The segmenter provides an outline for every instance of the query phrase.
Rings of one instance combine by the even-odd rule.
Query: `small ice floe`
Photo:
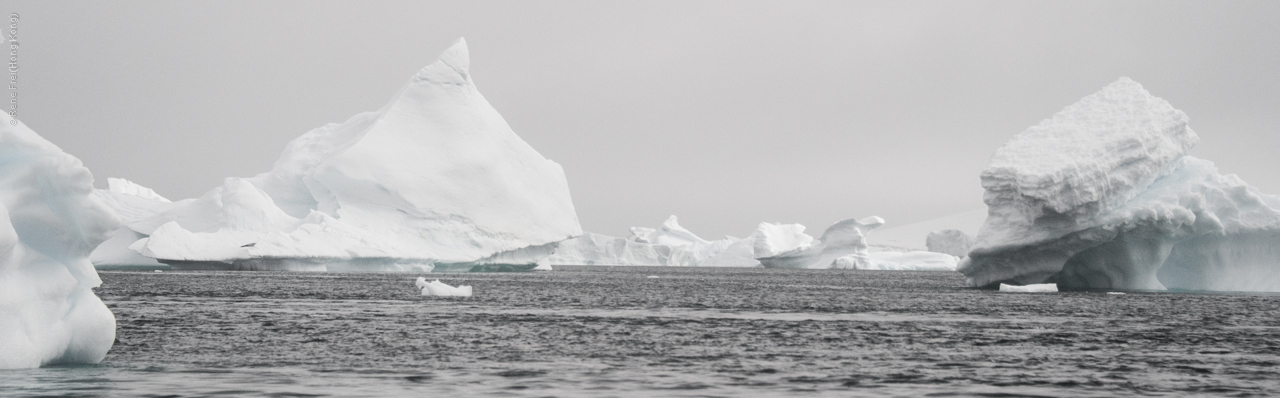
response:
[[[1123,292],[1107,292],[1108,295],[1124,295],[1127,293]]]
[[[422,289],[421,295],[426,296],[443,296],[468,297],[472,297],[472,286],[462,286],[454,287],[441,282],[437,279],[428,283],[423,277],[417,277],[416,286]]]
[[[645,278],[652,279],[656,279],[660,277],[658,276],[650,275],[652,276],[648,276]]]
[[[157,273],[163,273],[163,270],[155,270],[152,272]]]
[[[549,262],[539,262],[537,266],[531,270],[535,271],[552,271],[553,269]]]
[[[1059,292],[1056,283],[1021,285],[1023,286],[1003,284],[1002,282],[999,287],[999,291],[1004,292],[1018,292],[1025,293],[1048,292]]]

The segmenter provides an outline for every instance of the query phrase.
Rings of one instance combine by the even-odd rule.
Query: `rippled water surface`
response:
[[[1063,396],[1268,396],[1280,394],[1280,296],[1268,295],[1067,292],[1050,294],[1014,294],[965,288],[960,274],[927,272],[777,270],[582,266],[542,273],[429,275],[450,284],[474,285],[475,298],[422,298],[412,284],[417,275],[244,272],[101,272],[104,286],[97,291],[118,317],[117,343],[101,365],[0,372],[0,395],[127,396],[225,396],[248,395],[295,396],[483,395],[490,396]]]

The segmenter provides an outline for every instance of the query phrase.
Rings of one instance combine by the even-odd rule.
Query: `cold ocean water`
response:
[[[118,318],[117,342],[102,365],[0,371],[0,396],[397,396],[915,396],[1266,396],[1280,394],[1280,295],[1069,292],[1040,294],[1006,293],[966,288],[960,274],[945,272],[839,271],[700,268],[568,266],[546,273],[427,274],[451,285],[474,285],[474,298],[421,297],[411,274],[345,274],[264,272],[101,272],[105,285],[97,290]]]

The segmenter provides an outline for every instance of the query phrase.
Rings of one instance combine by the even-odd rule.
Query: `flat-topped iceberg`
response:
[[[113,344],[115,336],[115,316],[92,291],[101,281],[89,259],[90,252],[119,226],[119,221],[93,194],[93,177],[80,161],[39,136],[25,125],[0,112],[0,178],[0,265],[0,369],[27,368],[53,364],[96,363],[101,361]]]
[[[292,140],[271,171],[252,178],[231,178],[209,193],[128,223],[129,229],[141,237],[129,249],[179,268],[392,271],[528,270],[553,252],[557,243],[582,234],[561,166],[545,158],[518,137],[472,84],[466,43],[460,38],[433,63],[416,73],[382,110],[355,115],[345,122],[323,126]]]
[[[1280,291],[1280,197],[1262,194],[1234,175],[1220,175],[1212,163],[1186,155],[1199,138],[1188,126],[1188,117],[1162,99],[1153,96],[1132,80],[1123,78],[1014,137],[996,152],[981,178],[989,214],[967,259],[959,267],[973,286],[993,286],[1005,282],[1021,285],[1051,282],[1065,289],[1108,289],[1250,291]]]

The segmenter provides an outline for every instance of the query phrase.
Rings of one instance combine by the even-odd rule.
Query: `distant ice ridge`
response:
[[[0,265],[0,369],[30,368],[53,364],[96,363],[101,361],[113,344],[115,336],[115,316],[91,290],[102,283],[89,259],[90,252],[119,226],[119,221],[93,194],[93,177],[80,161],[42,138],[25,125],[0,112],[0,178]]]
[[[1280,197],[1263,194],[1234,175],[1220,175],[1211,162],[1185,155],[1199,139],[1188,126],[1188,117],[1128,78],[1123,78],[1014,137],[997,151],[981,177],[989,214],[971,251],[959,268],[973,285],[1056,283],[1063,289],[1101,289],[1247,291],[1280,291]]]
[[[632,236],[628,238],[620,238],[591,233],[587,233],[580,237],[560,242],[554,254],[547,260],[553,265],[625,265],[648,266],[696,266],[716,257],[723,253],[739,239],[731,237],[715,241],[709,241],[701,238],[679,225],[677,217],[672,215],[657,229],[638,227],[631,228]],[[731,266],[742,266],[735,262]]]
[[[116,197],[116,212],[136,212],[140,217],[127,217],[127,227],[99,257],[108,262],[130,261],[117,243],[126,242],[129,250],[180,268],[358,271],[402,271],[529,270],[554,251],[557,243],[582,234],[561,166],[543,157],[517,136],[475,87],[468,72],[469,58],[465,41],[459,39],[433,63],[416,73],[382,110],[355,115],[345,122],[319,127],[290,142],[272,170],[251,178],[227,178],[222,185],[199,198],[165,206],[140,200],[161,198],[149,190],[124,183],[100,195]]]
[[[858,220],[844,220],[832,226],[818,240],[804,233],[805,227],[799,224],[761,223],[753,233],[742,239],[732,237],[708,242],[680,226],[676,217],[671,215],[658,229],[632,227],[632,237],[620,238],[590,233],[562,242],[549,262],[559,265],[637,265],[660,266],[749,267],[824,269],[909,270],[955,270],[957,258],[950,255],[920,251],[903,252],[868,246],[863,238],[871,230],[884,222],[878,216]]]

